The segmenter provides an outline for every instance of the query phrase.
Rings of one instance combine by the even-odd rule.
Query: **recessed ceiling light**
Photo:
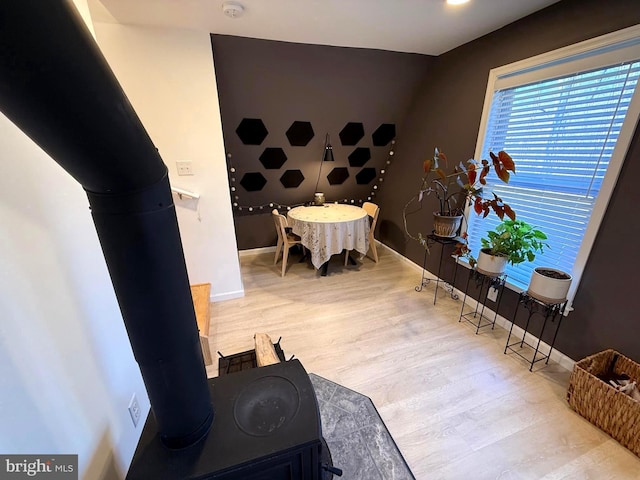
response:
[[[468,0],[446,0],[447,4],[452,5],[458,5],[462,4],[467,3],[470,1]]]

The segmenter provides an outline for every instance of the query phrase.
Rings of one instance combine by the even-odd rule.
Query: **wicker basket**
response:
[[[625,373],[640,383],[640,365],[626,357],[610,349],[590,356],[576,363],[570,378],[567,396],[568,403],[576,412],[607,433],[638,456],[640,456],[640,403],[624,393],[617,390],[612,386],[599,379],[596,375],[602,375],[611,370],[617,374]]]

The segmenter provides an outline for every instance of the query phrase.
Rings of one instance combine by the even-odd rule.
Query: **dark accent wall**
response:
[[[225,144],[229,165],[237,170],[229,176],[236,191],[231,193],[232,201],[245,206],[263,206],[253,211],[233,209],[239,250],[275,245],[276,235],[268,204],[294,205],[312,200],[319,172],[326,132],[330,134],[335,160],[324,164],[319,188],[329,201],[349,199],[364,200],[376,183],[382,191],[379,179],[389,157],[391,143],[383,145],[372,136],[382,124],[395,125],[397,143],[402,142],[403,121],[418,89],[428,81],[427,75],[435,57],[384,51],[300,44],[218,35],[211,35]],[[291,145],[287,133],[294,122],[310,122],[314,135],[306,145]],[[236,131],[244,119],[260,119],[268,132],[264,139],[262,129],[250,130],[248,145]],[[331,185],[326,177],[335,168],[346,168],[350,177],[343,183]],[[281,148],[287,158],[282,164],[282,152],[271,150],[266,155],[277,153],[277,168],[266,168],[272,163],[259,160],[266,150]],[[362,138],[355,138],[344,129],[350,122],[361,123],[364,130]],[[292,171],[293,187],[285,187],[280,179],[287,170]],[[363,158],[359,149],[369,149],[370,159]],[[239,182],[248,179],[249,190]],[[300,184],[298,170],[305,179]]]
[[[466,160],[474,155],[489,71],[494,68],[640,23],[640,2],[636,0],[564,0],[545,9],[438,57],[432,68],[438,74],[428,78],[418,93],[408,115],[396,153],[396,162],[387,174],[385,188],[378,197],[381,208],[379,238],[386,244],[418,264],[422,264],[424,250],[404,234],[401,210],[418,188],[422,160],[433,155],[433,147],[437,146],[447,153],[449,159]],[[574,360],[605,348],[614,348],[635,359],[640,359],[635,281],[640,262],[626,248],[640,233],[640,225],[635,221],[632,208],[640,201],[636,182],[640,175],[640,134],[637,130],[587,265],[574,304],[576,309],[564,321],[555,346]],[[506,290],[499,314],[511,319],[515,310],[517,294]],[[412,227],[426,233],[432,230],[431,212],[434,208],[428,206],[422,219],[412,218]],[[430,271],[437,271],[438,255],[430,255],[427,260]],[[461,274],[456,282],[458,287],[464,287],[467,278]],[[522,325],[525,319],[518,317],[517,323]]]

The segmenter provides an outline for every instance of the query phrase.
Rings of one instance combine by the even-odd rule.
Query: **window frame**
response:
[[[598,37],[499,67],[490,70],[476,145],[474,158],[481,158],[493,98],[495,91],[565,75],[569,73],[602,67],[626,60],[640,59],[640,24]],[[640,116],[640,82],[635,90],[613,152],[599,193],[597,197],[571,273],[573,279],[568,294],[568,302],[565,314],[573,310],[573,302],[587,262],[623,165]],[[475,213],[468,205],[464,215],[470,222]],[[507,282],[507,288],[520,292],[521,288]]]

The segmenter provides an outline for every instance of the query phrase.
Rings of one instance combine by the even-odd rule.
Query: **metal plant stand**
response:
[[[465,320],[476,327],[476,334],[478,334],[480,329],[489,326],[493,329],[495,325],[504,287],[508,275],[504,274],[497,275],[475,269],[470,272],[465,289],[465,293],[461,309],[459,321]],[[473,281],[479,294],[474,309],[465,313],[466,302],[468,295],[469,286]],[[494,300],[496,303],[493,316],[492,318],[484,314],[485,309],[491,289],[496,289],[496,296]]]
[[[532,297],[526,291],[521,293],[519,299],[507,340],[504,352],[506,354],[508,349],[531,364],[528,371],[532,371],[534,364],[540,361],[544,360],[547,365],[554,346],[564,313],[567,304],[567,300],[557,303],[547,303]],[[510,344],[510,341],[517,314],[521,307],[528,311],[528,315],[521,341],[520,340]],[[526,338],[530,325],[532,317],[536,315],[542,316],[542,324],[537,341],[534,346],[526,342]],[[542,354],[539,350],[543,335],[549,319],[555,325],[555,329],[551,343],[547,354]],[[532,356],[528,356],[523,353],[525,345],[535,350]]]
[[[440,255],[437,276],[435,279],[427,277],[426,263],[428,251],[425,248],[421,282],[415,289],[418,292],[422,291],[423,287],[434,281],[436,285],[434,295],[434,305],[436,304],[438,288],[441,283],[443,284],[443,288],[448,292],[451,298],[456,300],[460,297],[454,292],[454,287],[458,264],[458,257],[455,258],[455,265],[452,279],[450,283],[441,278],[442,269],[445,247],[449,245],[456,245],[459,240],[457,237],[451,238],[438,236],[434,234],[427,235],[427,247],[430,248],[436,243],[440,245]]]

